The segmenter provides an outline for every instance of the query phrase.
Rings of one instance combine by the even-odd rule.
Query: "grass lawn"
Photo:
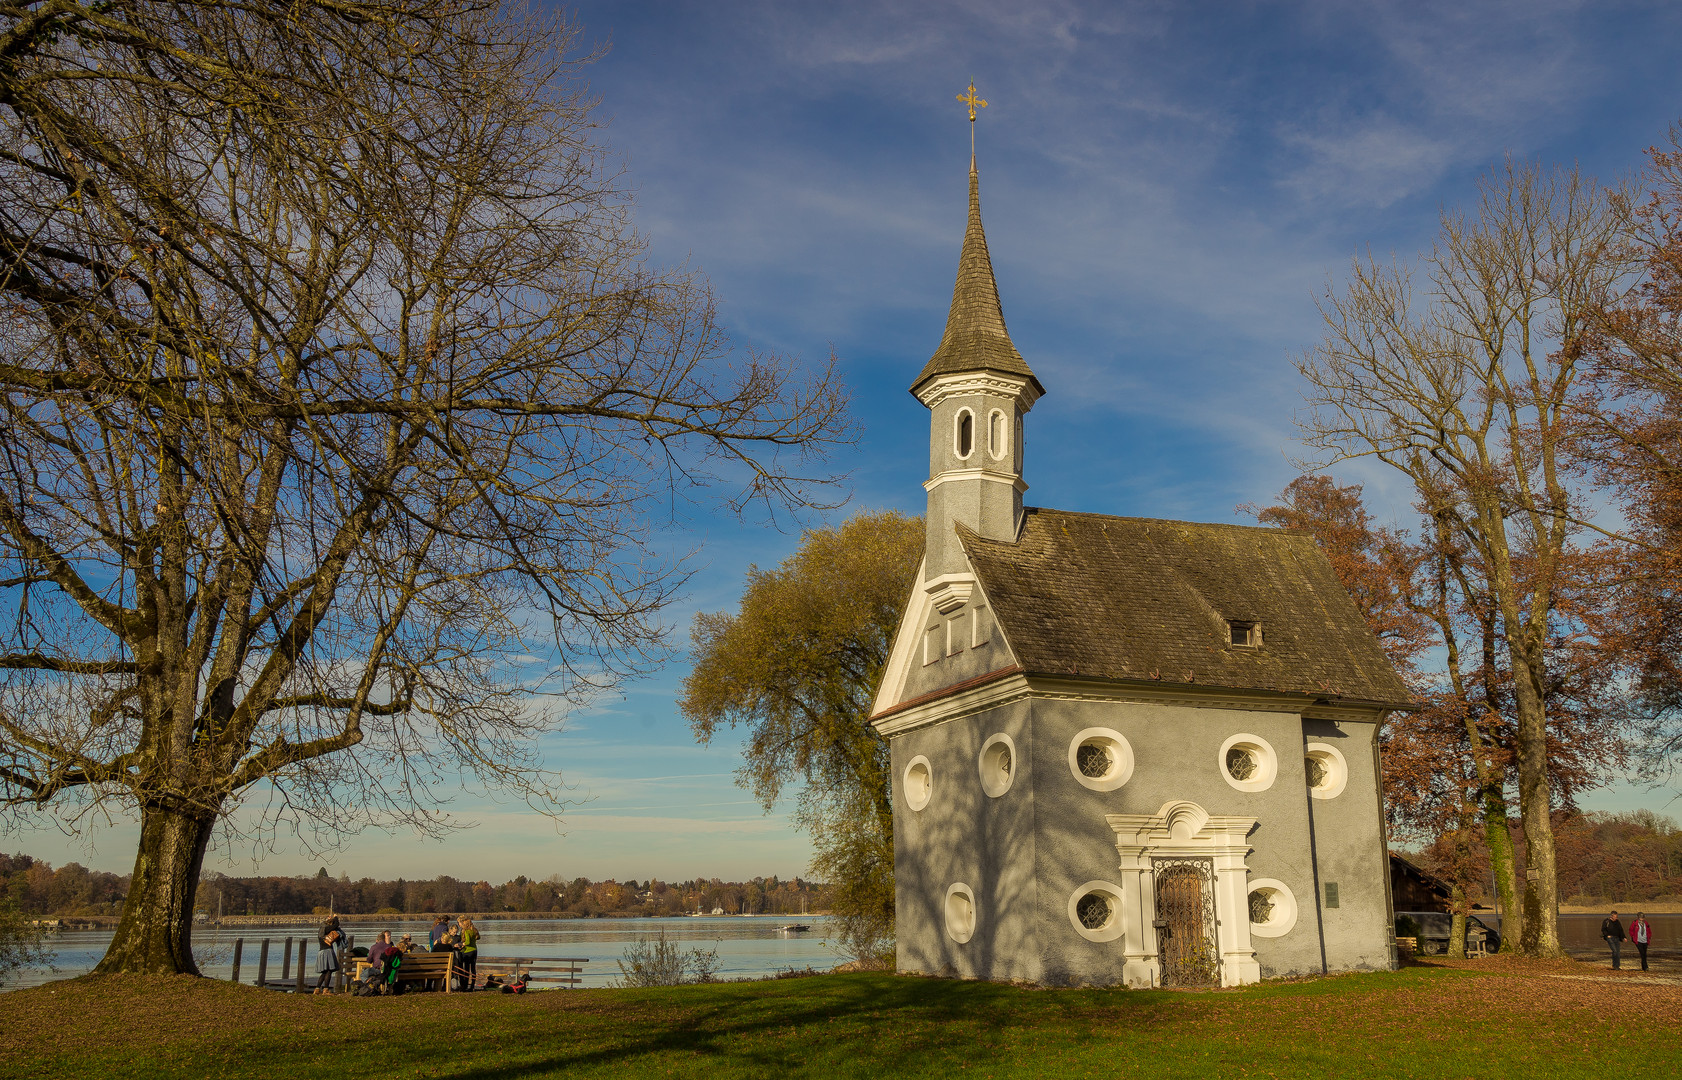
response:
[[[1041,990],[994,984],[856,974],[643,991],[551,991],[523,996],[414,994],[392,999],[299,997],[188,977],[88,977],[0,996],[0,1076],[45,1080],[56,1077],[446,1077],[473,1080],[550,1077],[1066,1077],[1223,1077],[1227,1076],[1444,1077],[1682,1076],[1682,983],[1647,984],[1574,962],[1534,963],[1497,958],[1473,963],[1416,965],[1395,973],[1351,975],[1217,992]]]

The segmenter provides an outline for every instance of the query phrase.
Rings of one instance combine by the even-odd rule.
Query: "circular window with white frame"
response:
[[[1283,936],[1294,928],[1298,915],[1297,903],[1291,890],[1281,881],[1274,879],[1256,879],[1249,882],[1248,897],[1250,932],[1252,936],[1267,938]]]
[[[1073,737],[1069,745],[1068,761],[1071,772],[1075,779],[1084,786],[1094,791],[1110,791],[1119,788],[1128,782],[1134,770],[1134,756],[1129,741],[1114,729],[1094,727],[1082,730]]]
[[[1257,792],[1269,789],[1277,777],[1278,762],[1276,754],[1270,744],[1260,737],[1249,733],[1240,733],[1230,737],[1222,744],[1218,756],[1218,766],[1223,777],[1229,785],[1240,791]]]
[[[1097,942],[1107,942],[1119,939],[1123,934],[1121,889],[1109,881],[1090,881],[1081,885],[1071,894],[1068,905],[1069,918],[1077,933],[1089,940]]]
[[[1005,794],[1011,787],[1018,765],[1014,742],[1008,734],[998,733],[987,739],[983,746],[978,763],[983,788],[988,796],[996,798]]]
[[[932,769],[926,756],[918,755],[910,761],[903,773],[902,791],[907,805],[912,811],[919,811],[926,807],[932,797]]]
[[[969,941],[974,933],[976,925],[976,906],[972,889],[965,883],[954,883],[948,888],[944,904],[944,919],[946,932],[953,940],[961,944]]]
[[[1312,797],[1318,799],[1332,799],[1341,794],[1345,788],[1348,778],[1348,769],[1346,761],[1338,749],[1326,743],[1312,742],[1305,746],[1305,770],[1307,784]]]

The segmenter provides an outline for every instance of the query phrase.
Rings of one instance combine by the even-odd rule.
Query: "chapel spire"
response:
[[[947,323],[939,346],[910,389],[930,411],[928,502],[923,580],[939,611],[949,614],[967,602],[975,582],[961,538],[965,531],[988,540],[1014,544],[1023,522],[1023,418],[1045,390],[1011,342],[1003,315],[980,214],[978,173],[972,144],[968,223]],[[957,99],[969,106],[973,141],[976,109],[987,104],[976,96],[973,84]]]
[[[978,172],[973,150],[969,182],[968,222],[948,318],[939,347],[918,376],[911,389],[915,395],[931,379],[944,374],[975,371],[992,371],[1029,379],[1040,395],[1045,391],[1011,341],[1005,322],[980,214]]]

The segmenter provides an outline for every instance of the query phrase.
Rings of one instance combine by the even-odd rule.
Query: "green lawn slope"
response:
[[[639,991],[551,991],[523,996],[415,994],[393,999],[298,997],[194,978],[90,977],[0,996],[0,1076],[45,1080],[57,1077],[445,1077],[472,1080],[555,1077],[1026,1077],[1626,1077],[1682,1075],[1682,984],[1619,979],[1591,966],[1491,960],[1211,992],[1046,990],[982,983],[861,974]]]

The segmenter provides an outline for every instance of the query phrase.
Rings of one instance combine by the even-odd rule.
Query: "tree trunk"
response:
[[[193,903],[206,849],[216,820],[215,813],[190,815],[174,809],[155,807],[144,809],[137,857],[123,911],[113,940],[94,973],[199,974],[193,955],[191,940]]]
[[[1522,901],[1519,894],[1517,862],[1509,824],[1509,808],[1505,792],[1505,769],[1498,770],[1488,755],[1473,713],[1468,712],[1467,718],[1480,788],[1486,849],[1490,852],[1494,882],[1503,919],[1500,951],[1514,953],[1520,952],[1525,922]],[[1496,683],[1497,663],[1494,613],[1486,612],[1482,619],[1482,674],[1485,708],[1491,710],[1499,695]],[[1491,730],[1498,730],[1495,716],[1491,715]]]
[[[1557,865],[1551,818],[1551,788],[1547,766],[1545,708],[1518,649],[1513,650],[1514,683],[1518,718],[1517,728],[1520,810],[1525,834],[1527,871],[1524,892],[1521,950],[1527,956],[1556,958],[1565,956],[1557,932]]]
[[[1522,904],[1519,894],[1516,858],[1508,821],[1509,815],[1506,800],[1498,780],[1481,791],[1485,844],[1491,858],[1492,872],[1502,918],[1500,952],[1519,952],[1525,922]]]

